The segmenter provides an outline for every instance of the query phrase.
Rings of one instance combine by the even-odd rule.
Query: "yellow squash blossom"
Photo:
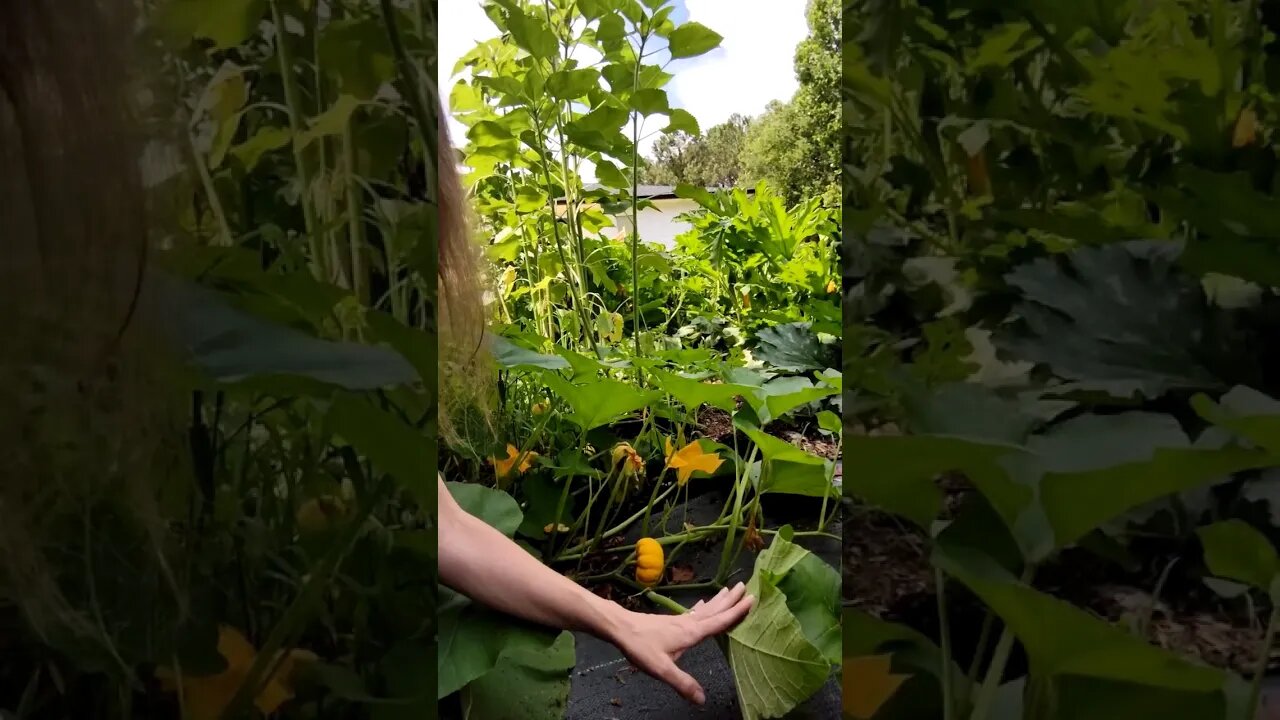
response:
[[[533,404],[531,408],[533,415],[538,416],[542,415],[546,412],[548,408],[548,404],[545,402],[538,402]]]
[[[180,683],[187,717],[193,720],[217,720],[224,712],[247,677],[256,657],[256,650],[239,631],[229,626],[219,626],[218,652],[226,661],[227,667],[218,674],[207,676],[182,675],[180,682],[175,672],[168,668],[157,668],[156,675],[166,691],[176,692]],[[297,664],[318,660],[314,654],[306,650],[294,649],[285,654],[271,678],[262,686],[253,704],[264,715],[269,715],[294,696],[292,678]]]
[[[709,474],[715,472],[724,461],[715,453],[707,453],[703,451],[699,442],[695,441],[690,443],[676,452],[668,437],[665,442],[666,446],[667,467],[676,470],[678,484],[683,485],[687,483],[694,471],[702,471]]]
[[[833,293],[838,289],[838,287],[834,280],[830,280],[826,287],[826,291],[828,294]]]
[[[1240,148],[1252,144],[1256,141],[1258,132],[1258,120],[1256,111],[1252,107],[1247,107],[1240,112],[1234,128],[1232,144],[1234,148]]]
[[[299,529],[308,533],[316,533],[327,529],[346,516],[347,507],[341,498],[333,495],[324,495],[304,502],[298,509],[295,516],[295,520]]]
[[[911,676],[891,674],[890,655],[878,655],[853,658],[845,657],[842,671],[843,709],[845,714],[859,720],[870,720],[894,694],[902,683]]]
[[[532,467],[533,461],[538,455],[531,451],[526,452],[522,459],[519,449],[511,444],[507,444],[507,456],[504,460],[491,456],[490,461],[494,468],[498,478],[504,478],[511,474],[513,467],[521,474],[525,473]],[[515,466],[518,459],[520,461],[518,467]]]
[[[629,477],[637,474],[644,469],[644,461],[635,449],[628,443],[623,442],[613,447],[612,456],[614,463],[623,462],[622,476]]]

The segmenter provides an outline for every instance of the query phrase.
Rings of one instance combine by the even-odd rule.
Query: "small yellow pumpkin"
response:
[[[664,569],[664,552],[661,544],[656,539],[645,537],[636,542],[636,571],[635,575],[638,582],[647,587],[651,587],[657,584],[662,578]]]

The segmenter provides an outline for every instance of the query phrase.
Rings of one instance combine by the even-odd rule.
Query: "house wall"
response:
[[[679,215],[695,210],[698,206],[694,201],[680,198],[652,200],[655,207],[642,209],[638,215],[640,239],[644,243],[658,243],[668,250],[675,246],[675,238],[691,228],[691,224],[674,219]],[[631,227],[631,215],[614,216],[614,227],[620,231],[628,231]]]

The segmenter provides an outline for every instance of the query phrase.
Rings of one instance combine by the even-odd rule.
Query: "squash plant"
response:
[[[669,366],[661,356],[628,363],[643,366],[653,389],[641,389],[609,373],[629,377],[629,366],[616,371],[592,357],[561,349],[553,356],[494,337],[495,356],[514,387],[523,388],[541,407],[527,436],[490,460],[492,488],[473,483],[456,486],[485,499],[468,507],[551,564],[584,582],[620,585],[668,610],[683,611],[663,594],[673,590],[711,588],[724,584],[743,549],[759,550],[771,536],[771,549],[757,557],[751,588],[765,600],[729,638],[725,650],[737,678],[740,703],[748,717],[777,717],[817,691],[838,665],[839,620],[835,570],[791,541],[824,534],[839,509],[832,480],[833,463],[762,431],[763,425],[840,392],[840,374],[829,370],[797,385],[794,377],[772,379],[740,369],[722,378],[690,377]],[[535,641],[545,648],[566,640],[485,616],[442,615],[442,636],[468,638],[468,642],[441,643],[439,669],[458,679],[440,687],[441,699],[456,691],[464,709],[484,687],[501,688],[507,648]],[[771,494],[803,495],[820,502],[816,529],[799,532],[764,528],[760,505]],[[676,557],[685,545],[709,541],[723,544],[716,575],[696,582],[667,582],[658,567]],[[727,483],[727,499],[718,518],[703,524],[681,523],[680,499],[694,483]],[[697,410],[708,406],[729,413],[740,435],[733,446],[685,435]],[[560,699],[536,717],[560,717],[568,688],[567,667],[547,677],[544,691]],[[469,650],[478,635],[489,650],[480,656]],[[637,421],[640,427],[620,436],[620,428]],[[683,530],[653,534],[674,524]],[[765,632],[786,626],[787,633]],[[784,685],[770,679],[788,677]]]
[[[1180,656],[1151,643],[1148,623],[1116,626],[1051,593],[1038,579],[1069,553],[1090,552],[1101,565],[1145,552],[1137,537],[1155,535],[1173,546],[1179,568],[1165,567],[1149,590],[1159,598],[1166,581],[1223,577],[1270,592],[1271,545],[1240,529],[1243,519],[1275,531],[1250,511],[1268,470],[1280,463],[1267,428],[1274,413],[1273,345],[1276,229],[1271,225],[1277,153],[1266,120],[1275,113],[1275,18],[1250,3],[1129,2],[1060,4],[1032,0],[948,10],[935,2],[846,2],[845,122],[847,127],[846,214],[858,233],[846,246],[845,336],[858,342],[845,361],[853,392],[846,400],[847,490],[857,512],[883,512],[910,523],[927,548],[936,621],[927,628],[898,625],[854,607],[845,610],[845,665],[862,669],[857,687],[878,689],[877,705],[845,709],[853,717],[1046,718],[1158,716],[1243,719],[1255,717],[1266,660],[1243,675]],[[975,648],[956,649],[959,598],[976,597],[984,618]],[[1257,653],[1267,659],[1275,625],[1263,618]]]

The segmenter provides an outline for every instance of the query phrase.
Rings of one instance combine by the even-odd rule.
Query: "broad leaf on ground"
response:
[[[743,717],[749,720],[781,717],[818,691],[827,680],[833,665],[806,637],[806,630],[788,606],[789,598],[778,586],[810,553],[791,542],[789,528],[784,528],[775,536],[771,545],[758,556],[753,574],[747,585],[747,591],[756,598],[756,604],[746,619],[728,634],[727,653],[733,671]],[[818,607],[826,602],[823,590],[808,588],[801,594],[798,579],[792,585],[793,592],[797,593],[796,605],[812,621],[808,631],[818,637],[827,637],[829,630],[820,627]]]

